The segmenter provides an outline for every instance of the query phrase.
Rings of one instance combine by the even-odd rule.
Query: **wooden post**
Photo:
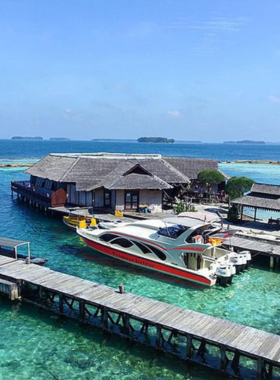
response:
[[[123,315],[124,331],[125,335],[130,336],[130,331],[129,316],[128,314],[123,314]]]
[[[240,354],[237,350],[234,355],[234,357],[232,361],[231,366],[234,371],[236,375],[239,375],[240,370],[239,369],[239,364]]]
[[[160,347],[161,343],[161,328],[158,324],[157,326],[156,341],[156,347]]]
[[[63,299],[63,295],[61,294],[59,294],[59,313],[63,314],[64,312]]]
[[[192,354],[192,336],[188,334],[187,337],[186,355],[186,358],[191,358]]]
[[[257,361],[257,377],[255,378],[259,379],[263,379],[264,366],[264,362],[263,358],[259,357]]]
[[[202,339],[198,350],[197,355],[201,356],[202,359],[204,359],[204,356],[206,352],[206,341],[203,339]]]
[[[272,256],[270,256],[270,269],[274,269],[274,257]]]
[[[104,328],[106,328],[107,330],[108,326],[108,311],[106,307],[103,307],[102,312],[102,322],[104,326]]]
[[[85,302],[84,300],[80,300],[79,303],[79,317],[81,321],[84,321],[85,319]]]
[[[122,294],[126,291],[125,290],[124,285],[120,284],[122,285],[119,285],[119,293]]]
[[[226,350],[224,346],[222,345],[221,344],[220,349],[221,355],[220,368],[222,371],[226,371],[227,370],[227,366],[229,361],[226,355]]]
[[[272,379],[273,375],[273,366],[270,362],[268,365],[268,379]]]

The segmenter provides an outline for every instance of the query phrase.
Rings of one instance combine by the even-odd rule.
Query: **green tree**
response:
[[[198,174],[197,179],[202,182],[206,184],[207,190],[209,193],[210,187],[211,185],[215,184],[219,184],[225,180],[225,178],[223,174],[217,170],[211,170],[207,169],[209,170],[203,170]]]
[[[244,195],[244,193],[248,192],[251,188],[254,182],[254,181],[246,177],[234,177],[230,178],[226,185],[225,190],[225,192],[228,196],[230,201]]]
[[[235,205],[233,205],[229,208],[228,213],[228,221],[235,223],[237,223],[239,219],[239,211],[237,206]]]

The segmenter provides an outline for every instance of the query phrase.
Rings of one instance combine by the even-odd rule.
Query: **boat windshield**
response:
[[[176,225],[169,226],[161,228],[158,230],[158,234],[162,236],[168,237],[174,239],[178,238],[178,237],[188,229],[188,227],[176,224]]]

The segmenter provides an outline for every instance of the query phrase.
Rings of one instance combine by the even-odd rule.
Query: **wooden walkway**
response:
[[[248,236],[236,234],[231,237],[226,239],[223,243],[227,248],[233,247],[235,251],[240,250],[248,250],[252,253],[259,253],[268,256],[276,257],[280,257],[280,240],[268,240],[268,239],[251,236]]]
[[[70,275],[56,272],[48,268],[32,264],[27,264],[23,261],[0,256],[0,282],[11,282],[18,285],[19,289],[18,293],[22,300],[56,312],[62,315],[66,315],[87,323],[101,324],[103,329],[178,356],[187,360],[198,362],[235,376],[241,376],[242,369],[244,364],[240,363],[240,358],[249,358],[256,378],[274,378],[275,373],[280,374],[280,336],[276,335],[238,324],[140,296],[118,290]],[[213,347],[217,351],[216,362],[208,359],[208,355],[212,355]]]

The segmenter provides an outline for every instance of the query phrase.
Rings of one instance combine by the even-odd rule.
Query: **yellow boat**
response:
[[[78,215],[73,216],[67,215],[69,216],[63,216],[63,220],[64,224],[70,228],[75,230],[78,225],[79,227],[80,222],[82,221],[86,222],[84,223],[90,227],[96,226],[96,220],[97,219],[83,216],[76,216]]]

